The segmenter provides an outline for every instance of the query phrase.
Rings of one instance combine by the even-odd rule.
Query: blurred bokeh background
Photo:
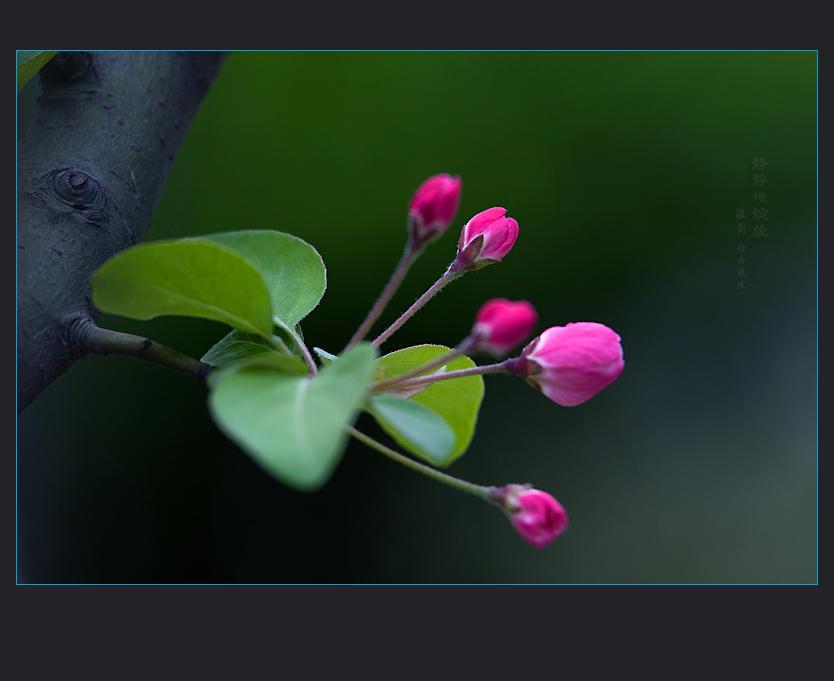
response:
[[[308,342],[336,353],[343,347],[379,293],[403,250],[407,202],[424,178],[444,171],[463,177],[462,205],[455,225],[415,266],[378,327],[390,322],[437,278],[453,258],[460,225],[480,210],[500,204],[520,223],[520,239],[502,263],[468,275],[447,289],[384,345],[386,351],[425,342],[453,345],[467,334],[479,304],[492,297],[530,300],[541,314],[537,332],[572,321],[601,321],[621,334],[627,368],[613,385],[578,408],[560,408],[516,378],[490,376],[473,446],[448,472],[480,484],[532,483],[558,497],[570,514],[570,529],[543,551],[528,547],[494,508],[418,475],[355,442],[328,484],[314,495],[296,492],[273,480],[219,432],[207,415],[205,386],[160,367],[125,358],[91,357],[75,365],[18,418],[18,578],[20,582],[174,583],[805,583],[817,580],[817,335],[816,282],[817,54],[813,52],[244,52],[231,54],[187,134],[146,241],[239,229],[276,229],[298,235],[320,251],[328,270],[328,291],[303,325]],[[227,331],[219,324],[175,317],[143,322],[103,315],[102,326],[140,333],[199,357]],[[365,415],[358,427],[384,437]],[[751,220],[754,208],[767,208],[766,220]],[[36,89],[21,92],[21,108]]]

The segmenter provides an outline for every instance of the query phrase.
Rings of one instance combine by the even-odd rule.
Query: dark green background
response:
[[[124,358],[92,357],[77,364],[18,418],[18,580],[45,582],[429,582],[433,583],[816,582],[816,181],[816,52],[247,52],[232,54],[193,122],[146,239],[160,239],[239,229],[277,229],[300,236],[320,251],[328,269],[328,292],[303,325],[307,341],[335,353],[344,346],[386,281],[404,245],[406,206],[413,191],[427,176],[445,171],[463,177],[462,205],[454,226],[416,265],[382,320],[389,323],[439,276],[453,257],[461,223],[481,210],[500,204],[520,223],[519,241],[502,263],[468,275],[448,288],[385,345],[386,350],[424,342],[453,345],[467,334],[478,306],[492,296],[531,300],[541,315],[537,332],[572,321],[601,321],[621,334],[627,368],[611,387],[578,408],[560,408],[516,378],[489,376],[478,430],[469,451],[449,472],[484,485],[528,482],[557,496],[571,515],[569,531],[543,551],[527,546],[495,508],[412,473],[359,444],[352,444],[330,482],[317,494],[296,493],[271,479],[216,430],[205,409],[205,386],[162,368]],[[226,332],[222,325],[188,319],[160,319],[146,323],[103,315],[102,325],[147,335],[198,357]],[[736,234],[736,209],[752,212],[754,190],[767,193],[767,237]],[[745,245],[745,290],[738,290],[738,244]],[[768,178],[764,189],[751,186],[756,172]],[[753,158],[766,158],[765,171],[752,170]],[[359,427],[380,433],[366,416]]]

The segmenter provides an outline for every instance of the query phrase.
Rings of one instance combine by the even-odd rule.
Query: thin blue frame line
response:
[[[15,316],[15,375],[16,387],[18,383],[18,314],[17,306],[18,284],[18,190],[18,155],[17,150],[19,146],[18,138],[19,134],[19,109],[18,105],[19,91],[17,89],[15,113],[16,161],[15,183],[16,187],[15,240],[15,299],[16,303]],[[20,585],[19,576],[18,523],[18,502],[19,498],[18,487],[18,420],[17,416],[18,402],[17,388],[15,398],[15,572],[16,584]],[[18,52],[16,49],[16,58]]]
[[[816,483],[816,568],[817,585],[819,581],[819,56],[817,51],[816,67],[817,83],[817,118],[816,122],[817,132],[817,198],[816,204],[817,224],[817,237],[816,241],[817,251],[816,255],[817,265],[817,291],[816,296],[817,318],[816,330],[817,340],[817,379],[816,392],[817,396],[816,405],[817,476]]]

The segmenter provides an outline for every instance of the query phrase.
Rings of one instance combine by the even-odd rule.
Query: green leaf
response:
[[[276,231],[262,230],[249,230],[208,235],[204,238],[220,243],[240,253],[259,271],[266,284],[271,296],[273,314],[291,328],[304,318],[318,305],[326,288],[326,271],[321,257],[313,247],[297,237]]]
[[[248,334],[237,330],[233,330],[212,347],[200,360],[215,367],[224,366],[257,358],[268,358],[286,366],[288,371],[307,375],[307,369],[303,361],[298,357],[278,349],[271,344],[271,342],[256,335]]]
[[[57,54],[57,51],[17,51],[17,90],[20,91],[25,84],[33,77],[37,74],[42,67]]]
[[[264,368],[284,374],[299,376],[308,376],[308,368],[299,357],[293,355],[261,354],[217,367],[209,373],[206,381],[210,390],[214,389],[227,375],[237,372],[257,368]]]
[[[314,346],[313,351],[317,354],[323,365],[328,364],[337,359],[337,356],[322,349]]]
[[[235,251],[223,245],[202,239],[182,239],[141,244],[118,254],[103,264],[91,277],[94,304],[103,311],[143,320],[163,315],[192,316],[223,322],[242,331],[270,337],[273,325],[269,292],[260,274],[248,261]]]
[[[443,465],[453,452],[456,444],[456,436],[449,424],[436,412],[413,400],[383,394],[370,398],[367,409],[387,433],[408,450],[435,465]]]
[[[238,371],[230,370],[214,387],[209,396],[210,411],[219,428],[270,473],[290,486],[303,491],[312,491],[325,484],[338,463],[345,447],[347,436],[345,429],[357,415],[372,375],[376,351],[367,343],[356,346],[311,378],[296,376],[265,366],[246,367]]]
[[[431,410],[443,418],[455,434],[455,445],[450,455],[437,464],[447,466],[462,455],[468,447],[474,434],[479,409],[484,393],[483,378],[478,375],[435,382],[409,399]],[[420,345],[393,352],[382,357],[378,360],[375,380],[381,381],[406,373],[426,364],[451,351],[447,347],[435,345]],[[475,363],[466,356],[459,356],[446,363],[446,372],[475,367]],[[419,455],[418,451],[411,449],[414,453]],[[385,424],[381,422],[383,429]]]

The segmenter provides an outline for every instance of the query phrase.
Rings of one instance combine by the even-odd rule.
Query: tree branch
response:
[[[226,55],[221,52],[61,52],[40,73],[41,90],[30,126],[18,152],[17,343],[18,411],[22,410],[76,361],[91,350],[83,345],[84,334],[70,332],[81,322],[95,320],[99,314],[92,304],[89,278],[92,272],[111,256],[141,240],[150,223],[174,159],[199,104],[219,70]]]
[[[79,319],[70,329],[68,334],[70,342],[84,349],[85,354],[118,355],[137,358],[155,363],[191,376],[204,382],[214,367],[178,351],[156,342],[149,338],[98,327],[95,323],[88,319]]]

